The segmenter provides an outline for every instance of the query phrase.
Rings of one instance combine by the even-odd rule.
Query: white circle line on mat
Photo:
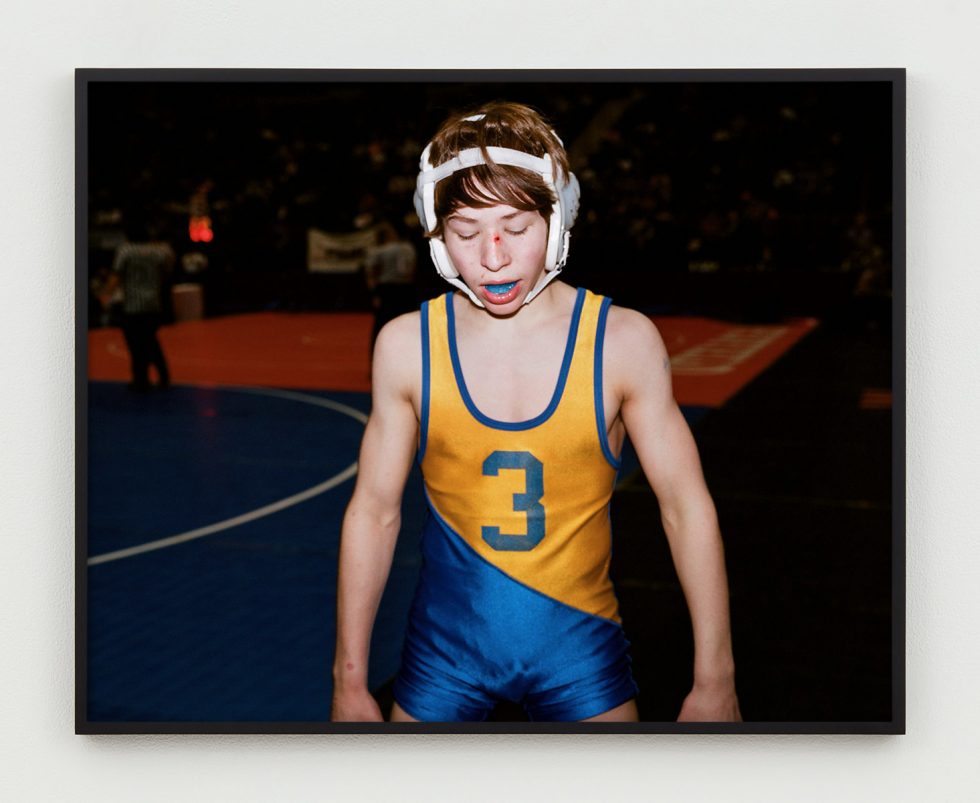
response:
[[[91,557],[87,561],[88,566],[98,565],[173,546],[210,535],[272,514],[305,501],[336,487],[355,475],[358,467],[355,461],[339,473],[316,485],[290,496],[237,516],[196,529],[126,548]],[[323,407],[349,416],[363,423],[367,423],[368,415],[353,407],[312,395],[280,389],[221,385],[214,388],[288,399]]]

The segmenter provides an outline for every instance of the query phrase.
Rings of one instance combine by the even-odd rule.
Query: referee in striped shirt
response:
[[[132,380],[129,386],[134,391],[145,392],[151,389],[149,370],[151,365],[156,367],[159,388],[168,388],[170,380],[167,362],[157,335],[164,313],[164,292],[174,266],[175,256],[169,243],[152,238],[145,227],[129,227],[130,241],[119,246],[114,257],[113,269],[118,275],[123,295],[122,304],[122,329],[131,360]]]

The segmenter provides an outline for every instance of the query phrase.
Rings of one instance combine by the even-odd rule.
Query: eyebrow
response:
[[[457,220],[464,223],[477,224],[477,220],[465,217],[456,213],[452,213],[447,219],[447,221]],[[527,213],[527,210],[519,210],[505,215],[500,219],[505,220],[510,220],[520,215]]]

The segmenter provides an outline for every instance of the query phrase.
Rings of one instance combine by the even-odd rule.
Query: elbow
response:
[[[381,504],[366,504],[353,499],[345,514],[344,521],[344,527],[364,527],[373,530],[387,533],[400,531],[401,515],[400,507]]]
[[[684,509],[678,506],[661,506],[661,521],[665,531],[669,536],[690,532],[692,529],[691,525],[694,520]]]
[[[671,500],[660,503],[661,521],[668,535],[678,534],[687,535],[701,534],[713,537],[719,535],[719,527],[716,512],[710,497],[706,495],[703,499],[679,500]]]

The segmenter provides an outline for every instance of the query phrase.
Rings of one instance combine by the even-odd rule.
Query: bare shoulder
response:
[[[624,374],[628,377],[654,369],[659,373],[670,366],[663,340],[655,324],[645,315],[634,310],[613,305],[609,310],[606,327],[604,350],[604,365],[615,372],[617,376]]]
[[[412,395],[420,383],[422,355],[421,354],[421,315],[417,310],[402,315],[388,322],[380,331],[375,346],[372,372],[374,388],[384,387],[396,391],[401,395]]]
[[[396,351],[403,348],[408,348],[421,343],[421,317],[420,312],[416,310],[396,317],[383,326],[379,333],[376,348],[388,351]]]
[[[627,428],[634,441],[662,421],[676,406],[673,397],[670,361],[664,342],[656,326],[647,316],[633,310],[612,306],[609,312],[606,335],[608,346],[604,347],[603,368],[608,373],[607,386],[618,402]]]

